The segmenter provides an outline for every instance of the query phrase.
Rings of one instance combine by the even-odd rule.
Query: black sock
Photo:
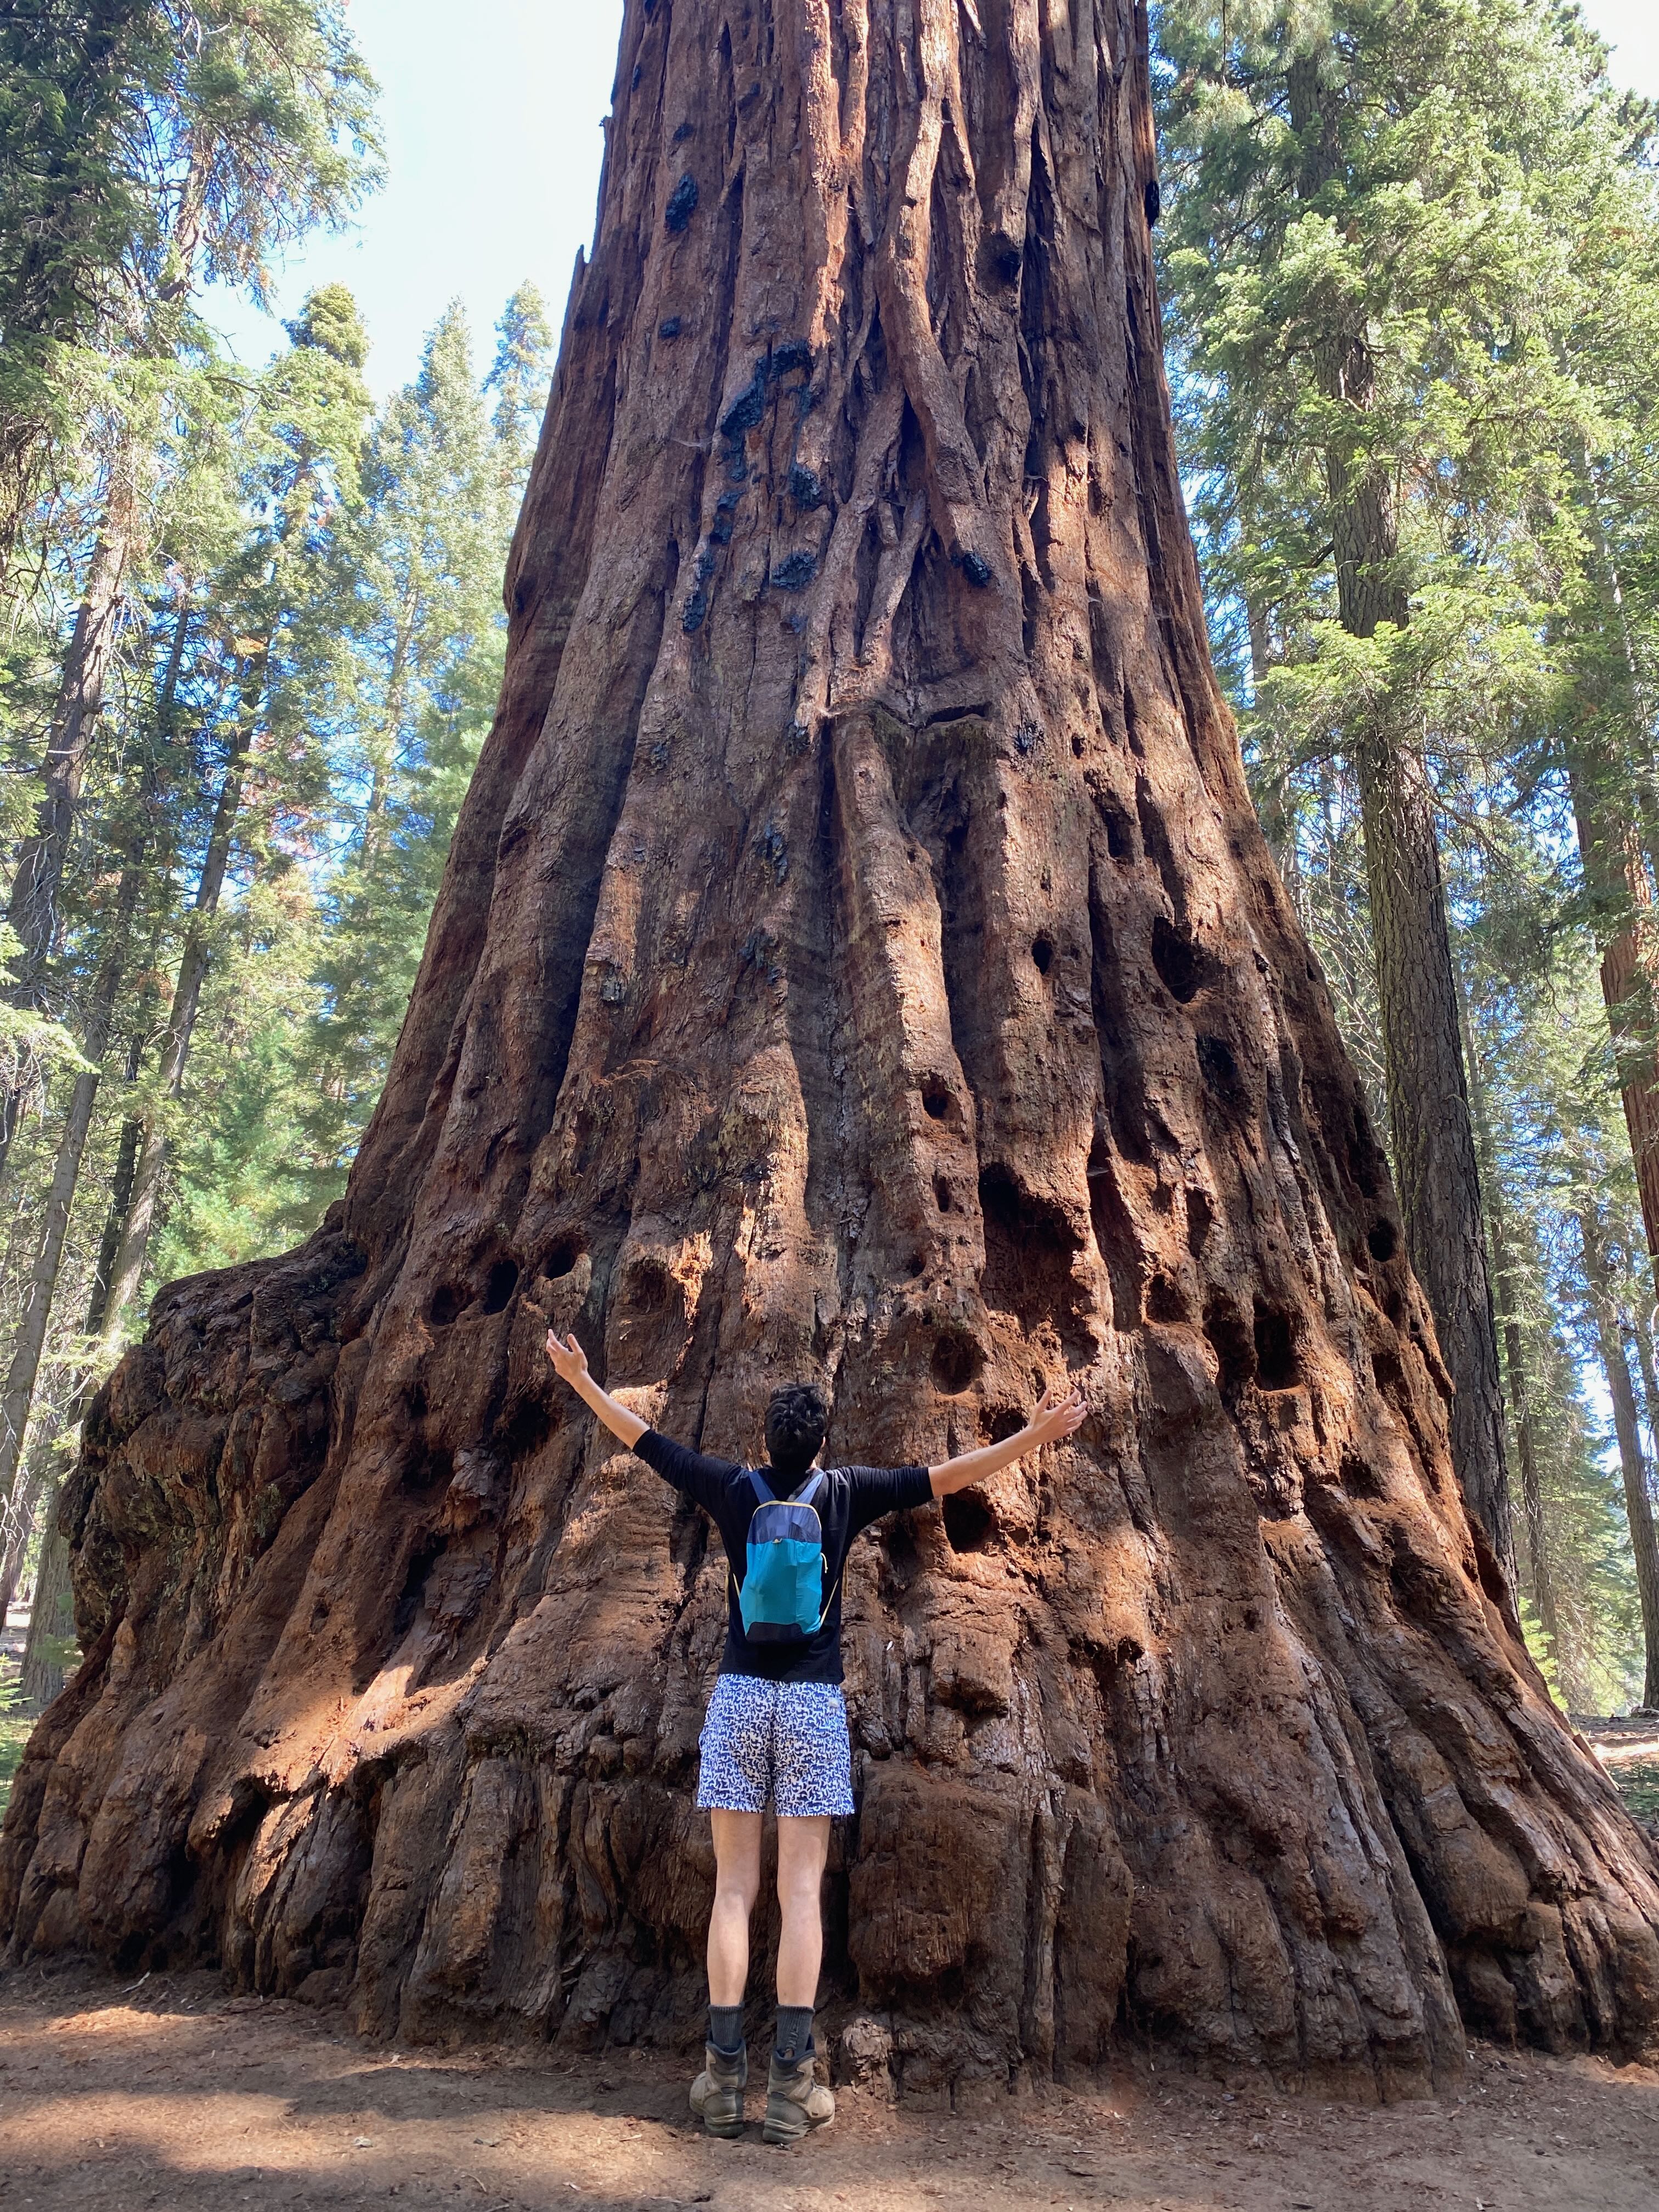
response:
[[[801,2059],[813,2055],[815,2048],[812,2037],[813,2007],[791,2007],[780,2004],[778,2008],[774,2053],[779,2060],[789,2063],[799,2063]]]
[[[734,2056],[744,2048],[743,2005],[723,2007],[710,2004],[708,2040],[712,2045],[724,2055]]]

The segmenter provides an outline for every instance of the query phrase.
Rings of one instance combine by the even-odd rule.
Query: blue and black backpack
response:
[[[823,1546],[822,1523],[812,1503],[826,1480],[822,1470],[816,1470],[793,1497],[777,1499],[757,1471],[747,1471],[758,1500],[748,1531],[746,1570],[738,1595],[745,1636],[756,1643],[804,1643],[817,1632],[829,1611],[823,1595]]]

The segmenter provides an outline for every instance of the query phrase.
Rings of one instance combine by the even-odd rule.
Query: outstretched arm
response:
[[[550,1329],[546,1340],[549,1355],[558,1375],[580,1395],[601,1422],[629,1449],[647,1432],[649,1425],[599,1386],[590,1374],[585,1353],[573,1333],[562,1340]]]
[[[992,1475],[1044,1445],[1072,1435],[1085,1419],[1086,1410],[1080,1391],[1068,1382],[1054,1384],[1046,1392],[1034,1419],[1013,1435],[1000,1442],[928,1468],[933,1495],[939,1498]]]

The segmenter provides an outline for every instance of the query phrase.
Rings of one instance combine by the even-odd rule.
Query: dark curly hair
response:
[[[770,1398],[766,1413],[765,1437],[772,1469],[792,1484],[804,1475],[823,1443],[830,1410],[821,1390],[811,1383],[794,1382],[777,1389]]]

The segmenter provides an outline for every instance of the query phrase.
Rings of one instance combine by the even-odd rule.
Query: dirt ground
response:
[[[362,2044],[334,2021],[286,2002],[227,1998],[216,1975],[192,1973],[130,1986],[77,1969],[17,1972],[0,1981],[0,2204],[49,2212],[137,2212],[137,2208],[479,2206],[483,2212],[665,2212],[707,2205],[714,2212],[890,2212],[939,2203],[992,2212],[1112,2207],[1115,2212],[1407,2212],[1426,2205],[1498,2212],[1651,2212],[1659,2200],[1659,2071],[1475,2048],[1461,2095],[1375,2110],[1204,2083],[1139,2060],[1085,2089],[1008,2099],[968,2116],[894,2106],[869,2090],[842,2091],[834,2126],[793,2151],[705,2139],[690,2126],[680,2069],[631,2051],[567,2066],[544,2051],[453,2055]]]

